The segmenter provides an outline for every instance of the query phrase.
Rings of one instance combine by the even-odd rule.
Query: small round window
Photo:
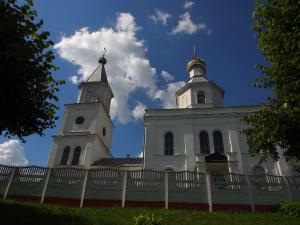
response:
[[[103,136],[107,135],[106,134],[106,130],[105,127],[103,127],[102,132]]]
[[[76,118],[75,123],[78,124],[82,124],[84,121],[84,117],[80,116]]]

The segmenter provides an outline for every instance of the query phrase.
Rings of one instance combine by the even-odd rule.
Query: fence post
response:
[[[169,195],[169,189],[168,185],[169,187],[169,183],[168,180],[169,182],[168,176],[169,178],[168,173],[168,171],[165,171],[164,184],[165,182],[165,209],[168,209],[169,197],[168,199]]]
[[[48,168],[45,182],[43,189],[40,203],[43,204],[46,192],[46,191],[48,184],[52,168]]]
[[[207,192],[207,196],[209,208],[209,212],[212,212],[212,196],[211,187],[211,183],[210,174],[208,173],[206,173],[206,180]]]
[[[287,177],[286,176],[282,176],[287,188],[287,191],[289,200],[293,200],[293,196],[291,190],[290,184]]]
[[[9,178],[9,179],[6,189],[4,193],[3,200],[5,200],[8,194],[9,190],[10,187],[16,170],[16,167],[13,167],[11,174]]]
[[[126,196],[127,180],[128,173],[127,169],[124,173],[123,183],[122,194],[122,208],[126,207],[125,206]]]
[[[80,203],[80,208],[82,208],[84,201],[85,194],[87,181],[88,177],[89,169],[86,169],[85,171],[83,184]]]
[[[250,198],[251,209],[254,213],[255,209],[255,208],[253,196],[252,187],[248,174],[245,174],[246,181],[248,186],[249,200]]]

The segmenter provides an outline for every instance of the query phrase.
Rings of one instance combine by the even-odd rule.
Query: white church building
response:
[[[99,65],[87,80],[79,85],[80,89],[77,102],[72,104],[66,104],[61,126],[58,134],[54,136],[53,142],[47,166],[57,166],[76,165],[88,167],[110,167],[122,169],[147,169],[162,170],[212,172],[225,172],[257,174],[265,173],[279,175],[290,175],[291,171],[287,162],[282,159],[277,162],[270,160],[258,166],[258,157],[252,157],[248,152],[249,147],[240,131],[247,126],[240,119],[246,115],[258,110],[260,106],[223,106],[224,90],[214,82],[208,80],[206,73],[206,62],[195,55],[188,63],[187,68],[189,78],[184,87],[177,91],[175,95],[177,108],[171,109],[147,109],[144,116],[144,158],[113,158],[110,148],[114,126],[110,116],[110,106],[113,93],[108,82],[105,68],[106,60],[103,55],[99,60]]]

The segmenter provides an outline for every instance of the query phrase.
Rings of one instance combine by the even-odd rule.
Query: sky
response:
[[[254,33],[251,29],[255,21],[251,18],[255,1],[225,0],[204,0],[194,1],[174,0],[170,1],[154,0],[150,1],[124,0],[92,0],[86,1],[58,0],[44,1],[36,1],[34,6],[40,19],[44,19],[44,25],[42,29],[50,32],[49,38],[54,42],[55,64],[60,69],[52,74],[57,79],[66,81],[58,93],[60,110],[56,112],[59,117],[55,128],[45,130],[45,136],[32,135],[26,138],[26,144],[14,137],[10,140],[4,136],[0,136],[0,164],[46,166],[52,142],[52,136],[56,134],[60,126],[65,104],[76,102],[78,91],[78,84],[89,76],[97,65],[97,60],[103,53],[104,46],[107,50],[106,55],[107,60],[106,69],[109,83],[114,93],[110,114],[115,126],[113,133],[111,150],[114,157],[124,157],[128,154],[133,157],[137,157],[142,152],[144,133],[143,112],[148,108],[175,108],[175,92],[184,85],[188,79],[186,65],[193,55],[193,46],[196,46],[197,55],[204,59],[207,65],[207,78],[217,84],[225,90],[224,106],[254,105],[262,103],[270,94],[268,90],[251,88],[251,84],[259,73],[254,64],[265,63],[257,47],[258,43]]]

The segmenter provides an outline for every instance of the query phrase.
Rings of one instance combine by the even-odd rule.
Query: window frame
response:
[[[60,165],[64,166],[68,164],[70,152],[71,150],[70,146],[66,146],[63,151],[61,158]]]
[[[80,146],[76,146],[74,150],[73,156],[71,164],[71,165],[75,166],[73,165],[79,165],[80,158],[81,152],[81,148]]]
[[[172,132],[169,131],[165,133],[164,138],[164,155],[174,155],[174,136]]]
[[[200,149],[200,153],[205,154],[210,154],[210,146],[209,135],[207,131],[203,130],[199,132],[199,137]],[[205,137],[203,136],[204,134],[205,136]],[[202,139],[205,138],[204,140]]]
[[[214,131],[213,132],[213,140],[215,154],[216,153],[224,154],[225,153],[224,144],[222,132],[220,130],[216,130]]]
[[[205,92],[203,91],[197,91],[197,104],[205,104],[206,102]]]

